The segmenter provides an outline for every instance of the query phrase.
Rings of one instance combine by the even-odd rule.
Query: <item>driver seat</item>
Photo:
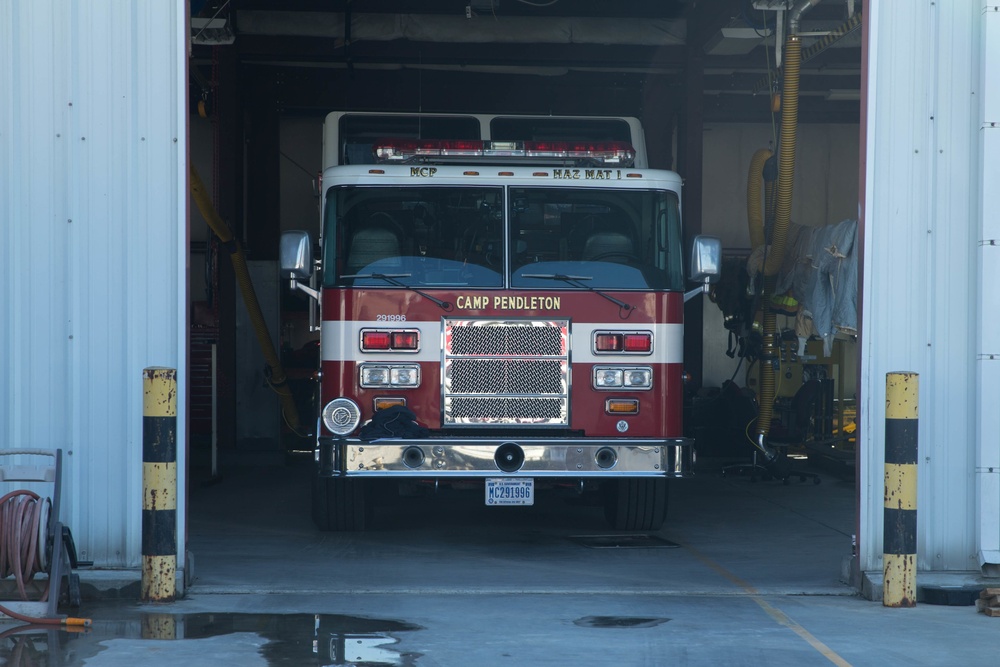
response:
[[[598,231],[590,235],[585,241],[582,253],[582,260],[590,260],[603,255],[634,255],[634,247],[632,241],[626,234],[616,231]]]
[[[398,266],[401,252],[399,227],[384,214],[376,214],[363,228],[356,230],[350,240],[346,273],[351,274],[356,274],[373,262],[385,259],[395,258]]]

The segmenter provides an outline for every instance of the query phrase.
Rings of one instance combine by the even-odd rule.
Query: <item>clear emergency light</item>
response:
[[[373,144],[373,152],[378,163],[403,164],[415,162],[479,162],[502,163],[522,162],[527,163],[569,163],[602,166],[632,167],[635,157],[635,148],[625,142],[514,141],[452,140],[431,140],[396,138],[378,139]]]

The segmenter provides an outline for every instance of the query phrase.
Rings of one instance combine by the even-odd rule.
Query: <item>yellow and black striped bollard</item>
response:
[[[171,602],[176,597],[177,526],[177,471],[176,467],[177,439],[177,385],[175,369],[152,367],[143,370],[143,476],[141,600]]]
[[[883,549],[883,605],[889,607],[916,607],[917,470],[918,454],[918,374],[910,372],[894,372],[886,374],[885,445],[884,530]]]

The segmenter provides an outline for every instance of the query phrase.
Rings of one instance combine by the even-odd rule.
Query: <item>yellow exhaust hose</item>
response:
[[[243,250],[227,225],[218,214],[211,201],[193,163],[190,167],[190,186],[192,197],[209,226],[230,251],[230,256],[238,283],[255,333],[260,347],[270,371],[269,385],[280,398],[282,412],[289,427],[294,433],[299,434],[300,423],[293,396],[287,384],[287,377],[276,351],[254,291]]]
[[[761,359],[761,390],[757,423],[758,442],[754,444],[770,459],[776,454],[766,443],[766,437],[769,433],[775,397],[775,369],[773,363],[777,356],[776,336],[776,316],[768,306],[776,285],[778,272],[784,260],[790,217],[795,168],[799,81],[801,58],[801,41],[798,35],[791,34],[785,43],[785,63],[782,96],[782,109],[777,192],[775,206],[775,220],[770,249],[764,263],[764,287],[761,301],[763,312],[763,335]]]
[[[774,154],[768,149],[759,149],[753,155],[748,172],[747,189],[747,212],[750,243],[751,249],[755,249],[765,244],[764,215],[762,208],[762,191],[761,182],[764,164]]]

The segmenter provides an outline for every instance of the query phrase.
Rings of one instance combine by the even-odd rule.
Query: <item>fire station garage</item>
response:
[[[6,282],[0,417],[10,450],[63,450],[63,522],[72,529],[85,596],[115,588],[142,569],[146,551],[144,492],[151,385],[164,379],[176,419],[176,590],[368,590],[375,570],[389,588],[496,586],[695,590],[733,588],[916,599],[1000,577],[1000,459],[995,278],[995,222],[988,218],[997,81],[987,54],[999,25],[995,10],[967,0],[899,13],[874,0],[428,0],[420,3],[328,0],[195,0],[104,16],[106,35],[138,22],[155,41],[96,46],[74,67],[94,88],[57,78],[32,119],[22,108],[3,128],[38,141],[8,144],[5,216],[32,218],[29,226],[5,224]],[[0,31],[50,35],[39,11],[14,13]],[[445,551],[482,564],[435,575]],[[20,322],[59,322],[44,337],[26,333]],[[27,87],[26,76],[2,81],[13,99]],[[128,146],[119,144],[108,126],[128,127]],[[568,563],[588,581],[551,573]],[[33,42],[28,55],[39,69],[43,44]],[[95,17],[85,42],[103,44]],[[122,73],[99,74],[112,61],[129,63]],[[57,22],[65,34],[81,29],[69,16]],[[495,575],[517,569],[516,583]]]

